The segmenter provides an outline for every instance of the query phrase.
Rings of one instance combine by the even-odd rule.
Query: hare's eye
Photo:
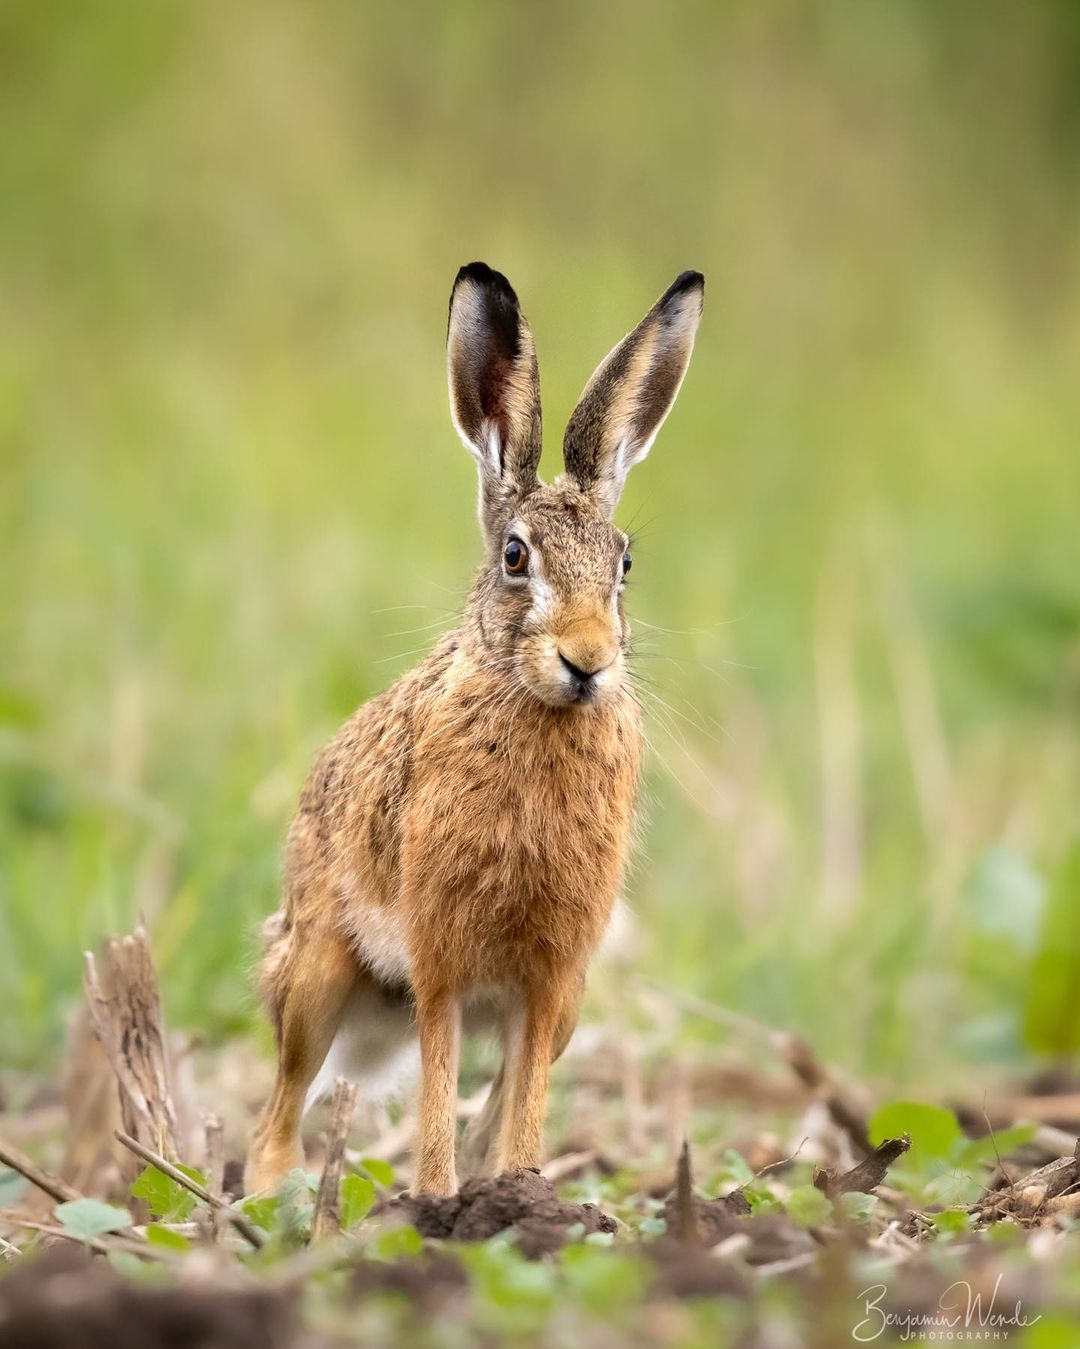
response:
[[[622,561],[622,572],[624,576],[630,571],[632,564],[632,557],[629,550],[624,553]]]
[[[525,574],[528,566],[528,551],[525,545],[517,538],[511,538],[507,541],[504,551],[504,565],[508,574],[518,576]]]

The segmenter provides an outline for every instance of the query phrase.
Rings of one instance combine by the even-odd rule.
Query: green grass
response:
[[[252,1023],[253,932],[276,901],[280,841],[313,751],[356,704],[392,680],[458,607],[477,557],[472,467],[448,424],[442,362],[446,296],[457,265],[478,256],[507,271],[522,296],[540,351],[551,474],[564,422],[592,366],[683,266],[708,274],[705,322],[679,406],[629,488],[619,518],[638,530],[630,605],[648,650],[640,666],[656,696],[646,838],[628,893],[642,920],[638,969],[776,1024],[796,1024],[834,1059],[902,1085],[971,1064],[1016,1062],[1032,1025],[1036,1049],[1071,1049],[1079,1032],[1075,980],[1058,977],[1049,1011],[1037,976],[1079,941],[1073,846],[1080,779],[1080,459],[1077,18],[1072,6],[668,5],[605,3],[589,6],[311,5],[6,7],[0,21],[0,584],[0,1037],[6,1061],[48,1063],[79,981],[79,949],[146,913],[173,1022],[217,1034]]]

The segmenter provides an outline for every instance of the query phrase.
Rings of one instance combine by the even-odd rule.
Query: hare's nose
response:
[[[559,658],[564,668],[585,687],[589,686],[594,676],[606,668],[610,661],[606,661],[599,657],[593,657],[589,659],[588,664],[591,668],[576,664],[568,659],[560,649]]]

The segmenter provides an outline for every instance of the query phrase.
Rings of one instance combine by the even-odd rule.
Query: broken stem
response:
[[[331,1125],[325,1162],[316,1198],[312,1224],[312,1233],[315,1238],[337,1234],[340,1230],[340,1185],[348,1133],[356,1103],[357,1091],[356,1084],[339,1077],[335,1087]]]
[[[688,1139],[684,1138],[677,1165],[675,1195],[675,1206],[677,1217],[676,1238],[686,1246],[696,1246],[700,1244],[700,1233],[694,1205],[690,1152]]]

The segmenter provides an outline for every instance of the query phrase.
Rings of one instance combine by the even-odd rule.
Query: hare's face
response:
[[[542,426],[538,371],[531,333],[507,278],[478,262],[460,270],[451,297],[448,333],[448,366],[452,419],[479,468],[480,514],[489,560],[473,593],[471,616],[478,641],[495,668],[548,705],[594,707],[608,703],[624,690],[627,632],[620,592],[628,561],[627,538],[610,520],[630,468],[644,458],[673,404],[687,368],[701,314],[704,282],[699,272],[684,272],[596,369],[570,419],[564,438],[565,475],[549,488],[538,480]]]
[[[604,707],[621,694],[626,676],[625,650],[629,634],[620,598],[629,564],[628,537],[599,513],[590,497],[575,486],[560,482],[554,487],[539,486],[508,511],[504,527],[494,538],[480,619],[489,642],[498,644],[507,674],[543,702],[552,706]]]

